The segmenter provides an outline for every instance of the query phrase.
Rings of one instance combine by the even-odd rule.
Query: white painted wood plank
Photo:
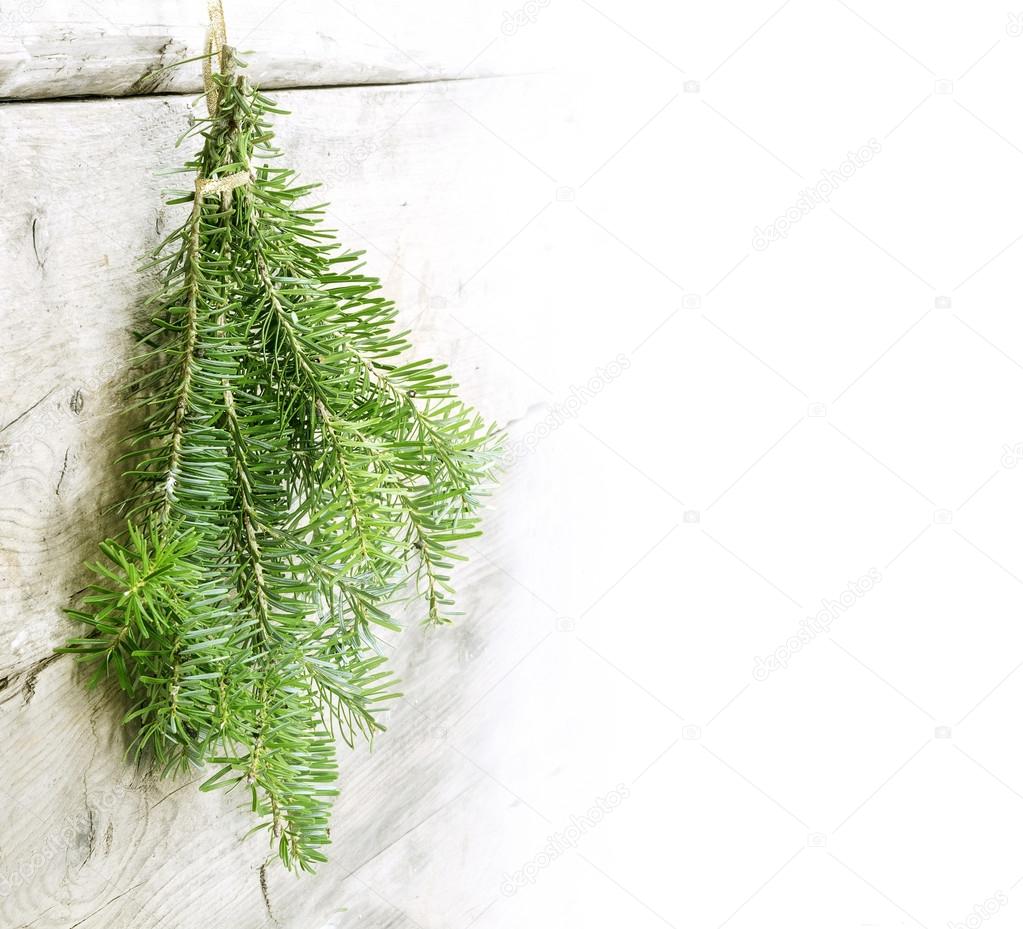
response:
[[[256,0],[226,2],[229,42],[243,53],[253,80],[264,88],[422,81],[515,72],[541,67],[549,60],[543,50],[542,29],[523,30],[508,19],[505,0],[449,0],[440,7],[407,0],[382,5],[368,0],[325,2],[318,0]],[[23,99],[81,95],[124,95],[145,92],[190,92],[202,89],[199,62],[149,77],[157,69],[204,53],[206,8],[199,0],[93,0],[23,0],[0,6],[0,98]]]
[[[136,273],[138,260],[182,214],[163,209],[154,170],[173,165],[182,155],[171,147],[185,122],[187,106],[182,98],[120,102],[26,104],[0,109],[0,142],[15,152],[3,180],[4,215],[0,221],[0,239],[11,269],[0,285],[5,307],[6,363],[0,373],[3,480],[0,520],[8,533],[3,559],[3,607],[32,606],[16,623],[0,627],[0,642],[11,666],[20,669],[45,656],[65,628],[58,607],[83,577],[73,566],[89,553],[99,513],[114,497],[118,397],[134,314],[153,284]],[[495,94],[511,102],[521,82],[487,82],[279,94],[281,104],[296,111],[280,122],[280,141],[305,178],[322,178],[342,240],[369,248],[371,263],[414,327],[423,350],[450,358],[463,378],[477,378],[467,389],[491,417],[507,422],[539,398],[539,388],[472,335],[473,317],[485,307],[459,304],[461,284],[487,262],[534,209],[537,181],[546,196],[552,195],[545,178],[468,114]],[[487,389],[477,371],[483,358],[496,358],[512,380]]]
[[[125,762],[120,698],[107,687],[89,693],[72,662],[49,654],[71,629],[61,610],[84,581],[81,563],[113,524],[100,513],[116,496],[116,439],[125,426],[118,414],[133,321],[152,283],[136,271],[137,258],[183,216],[182,208],[164,209],[154,171],[181,159],[171,147],[188,114],[186,98],[13,104],[0,109],[0,143],[13,153],[3,179],[0,249],[9,261],[0,285],[5,362],[0,369],[0,739],[0,794],[10,811],[0,831],[0,925],[92,929],[138,925],[185,929],[205,922],[296,927],[332,925],[347,906],[374,918],[372,925],[406,927],[407,919],[350,875],[427,820],[442,824],[445,810],[488,780],[446,732],[551,631],[555,612],[514,579],[524,569],[513,536],[529,530],[526,498],[536,493],[537,481],[518,468],[506,478],[501,506],[518,515],[515,527],[494,514],[477,557],[459,574],[465,621],[439,633],[413,628],[396,639],[394,660],[407,695],[373,752],[342,753],[344,793],[336,809],[331,861],[317,877],[300,882],[271,865],[260,879],[267,846],[258,838],[240,841],[252,822],[233,796],[199,794],[190,781],[154,781]],[[281,92],[278,97],[294,114],[279,121],[280,141],[305,178],[322,178],[343,240],[368,249],[368,260],[398,304],[422,351],[451,361],[467,398],[500,423],[515,420],[544,400],[545,392],[497,348],[473,334],[518,311],[522,325],[534,326],[546,311],[541,305],[517,307],[511,293],[483,302],[485,272],[540,203],[553,201],[553,182],[537,164],[549,128],[537,114],[522,120],[511,145],[504,135],[549,92],[546,82],[519,78],[410,86]]]

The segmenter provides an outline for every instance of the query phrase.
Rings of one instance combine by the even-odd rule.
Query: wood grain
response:
[[[490,517],[486,539],[459,577],[465,621],[447,631],[427,633],[415,625],[394,641],[394,657],[407,696],[375,748],[343,753],[343,795],[336,809],[331,862],[315,877],[299,883],[267,860],[262,839],[241,840],[252,822],[235,796],[198,794],[191,777],[168,783],[126,761],[121,699],[106,686],[88,692],[74,663],[51,654],[72,628],[61,611],[85,582],[81,565],[113,523],[104,510],[118,495],[115,461],[132,327],[153,282],[137,270],[138,259],[184,214],[162,206],[156,170],[175,164],[174,140],[186,124],[189,103],[182,97],[8,105],[0,109],[0,143],[10,155],[3,177],[0,249],[9,261],[0,285],[4,363],[0,370],[0,794],[6,802],[0,830],[0,925],[38,929],[80,927],[335,926],[343,913],[364,913],[371,926],[413,925],[357,878],[361,868],[427,821],[442,827],[445,807],[489,780],[436,721],[462,718],[516,662],[550,634],[555,612],[516,581],[518,552],[503,518]],[[438,84],[281,92],[279,101],[294,114],[280,122],[280,141],[304,177],[322,179],[341,238],[367,249],[367,258],[399,305],[423,352],[450,360],[467,398],[500,423],[519,419],[547,394],[478,332],[516,310],[511,296],[488,301],[478,273],[554,192],[552,182],[520,150],[539,147],[545,129],[539,118],[510,146],[495,113],[516,114],[547,93],[535,80],[511,78]],[[514,468],[502,489],[503,502],[534,491],[535,482]],[[510,504],[519,532],[530,531],[527,509]]]
[[[498,74],[542,67],[546,59],[537,30],[524,38],[514,35],[503,0],[451,0],[439,8],[408,0],[383,4],[359,0],[324,2],[317,0],[256,0],[244,3],[226,2],[229,41],[244,55],[254,81],[264,87],[286,87],[402,83]],[[172,63],[204,53],[206,8],[199,0],[93,0],[22,0],[5,6],[0,17],[0,99],[29,99],[89,95],[126,95],[155,92],[193,92],[202,89],[199,63],[154,74]]]

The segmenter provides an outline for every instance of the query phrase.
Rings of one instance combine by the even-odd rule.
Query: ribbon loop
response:
[[[209,23],[205,43],[203,69],[204,87],[209,115],[215,116],[219,105],[220,93],[213,76],[213,56],[217,55],[220,74],[225,71],[228,63],[228,52],[225,17],[221,0],[208,0],[208,9]]]

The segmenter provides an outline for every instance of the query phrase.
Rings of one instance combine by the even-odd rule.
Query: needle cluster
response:
[[[241,787],[286,866],[308,870],[323,859],[337,774],[335,737],[351,742],[381,728],[377,714],[395,692],[376,636],[396,627],[393,605],[414,590],[427,623],[447,623],[453,602],[450,577],[458,543],[478,534],[478,511],[496,460],[497,434],[454,395],[455,385],[441,363],[408,359],[409,345],[376,278],[364,274],[360,253],[342,250],[322,224],[323,206],[303,204],[312,187],[297,184],[294,172],[278,165],[268,115],[283,112],[231,68],[217,76],[217,110],[194,127],[203,148],[183,169],[196,177],[195,189],[169,201],[192,205],[185,222],[162,244],[154,259],[162,279],[132,390],[138,422],[123,455],[132,490],[123,504],[125,531],[101,544],[93,583],[74,615],[87,629],[64,648],[95,666],[94,680],[111,675],[128,696],[136,749],[151,754],[166,773],[205,763],[216,767],[202,789]]]

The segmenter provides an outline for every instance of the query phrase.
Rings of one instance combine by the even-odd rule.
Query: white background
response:
[[[538,405],[511,433],[537,447],[515,464],[506,492],[535,503],[515,539],[487,552],[514,580],[504,620],[532,630],[498,660],[504,675],[446,735],[495,781],[454,802],[412,847],[431,862],[391,899],[417,924],[494,926],[861,927],[1016,925],[1023,916],[1023,764],[1018,723],[1023,691],[1023,554],[1018,529],[1023,493],[1023,332],[1018,271],[1023,230],[1023,10],[1000,4],[813,2],[717,4],[552,0],[520,34],[551,29],[597,73],[545,102],[553,124],[543,146],[520,144],[510,112],[487,121],[535,169],[535,216],[476,279],[518,293],[505,318],[481,324],[494,372],[532,382]],[[753,677],[756,660],[785,647],[802,622],[874,569],[881,580],[762,681]],[[877,153],[763,251],[752,239],[855,151],[873,143]],[[561,836],[616,784],[629,795],[571,848],[544,859],[547,836]],[[555,413],[604,369],[604,383],[564,421]],[[531,881],[505,897],[497,881],[525,868]],[[615,378],[605,368],[622,352],[629,365]]]

